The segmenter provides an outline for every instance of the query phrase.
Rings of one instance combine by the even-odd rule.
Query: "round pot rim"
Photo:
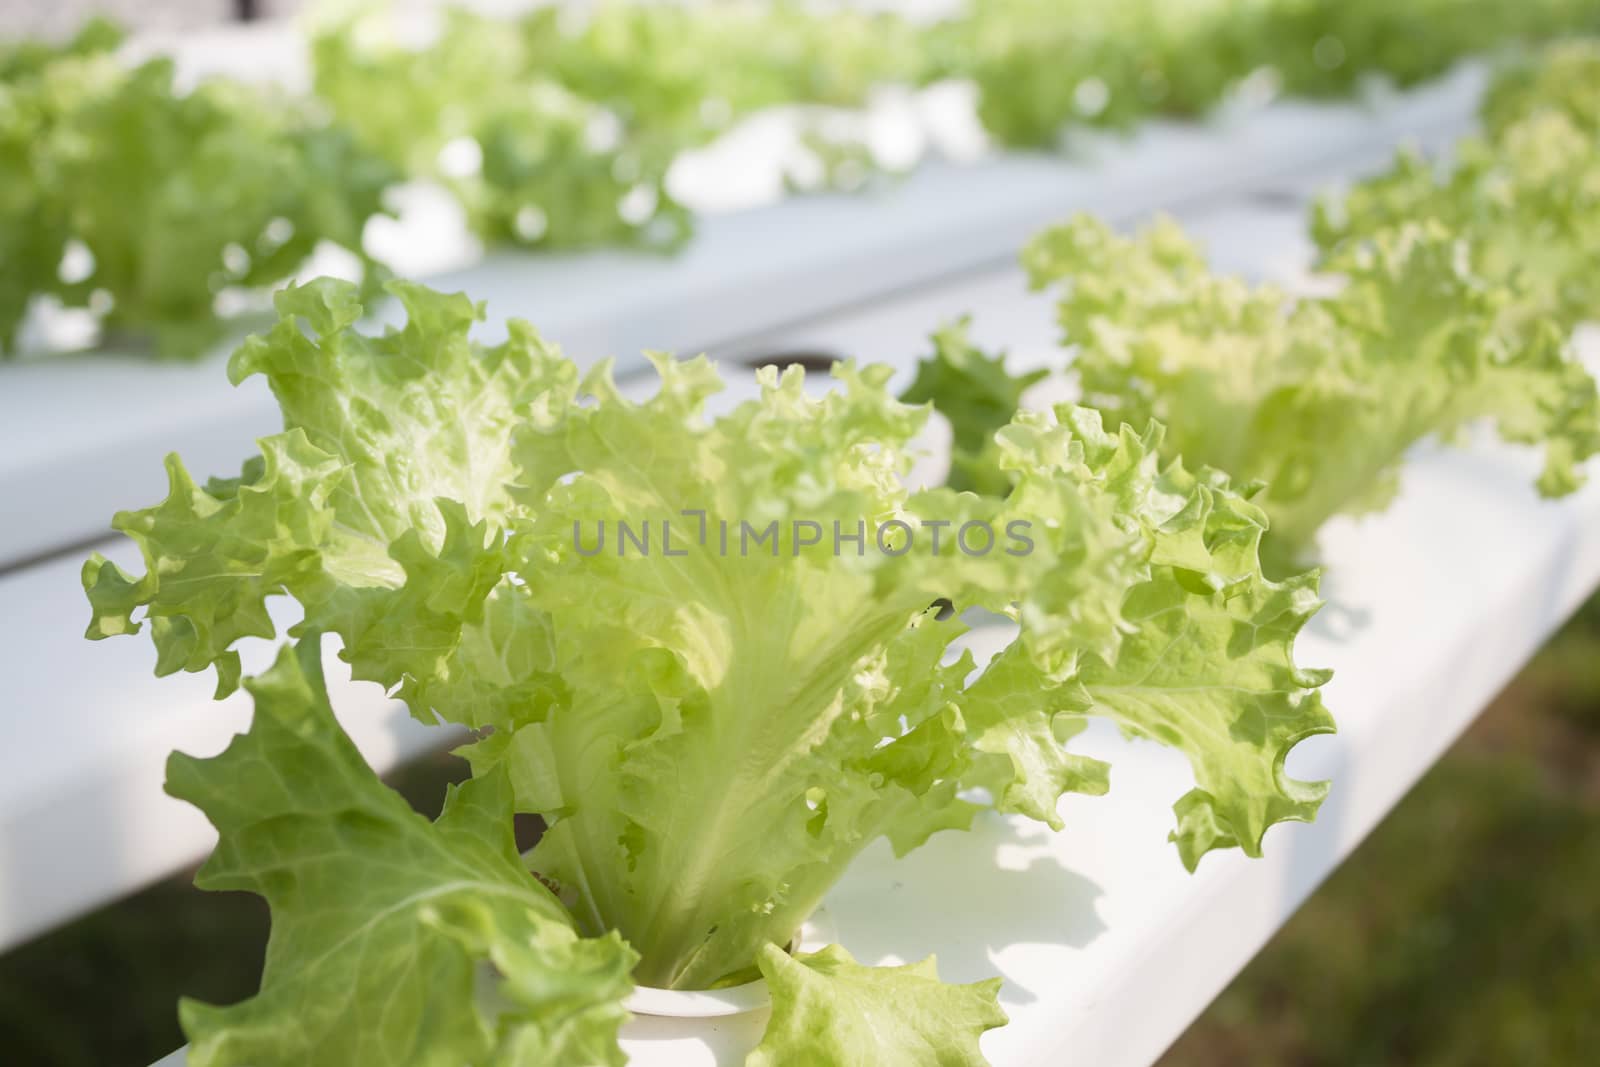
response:
[[[711,990],[677,990],[637,986],[624,1002],[625,1007],[635,1015],[684,1018],[713,1018],[740,1014],[760,1010],[771,1002],[765,978],[761,978],[741,985]]]
[[[658,1017],[693,1018],[718,1018],[761,1010],[771,1003],[766,979],[759,978],[740,985],[708,990],[681,990],[636,986],[624,1002],[625,1007],[635,1015]],[[815,951],[838,940],[835,924],[824,908],[819,907],[800,929],[792,951]]]

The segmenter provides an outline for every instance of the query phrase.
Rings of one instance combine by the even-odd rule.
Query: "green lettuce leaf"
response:
[[[978,1039],[982,1032],[1005,1024],[1007,1017],[996,1001],[999,978],[955,987],[939,981],[934,957],[900,967],[869,967],[859,964],[839,945],[815,953],[792,956],[769,944],[760,954],[760,966],[773,998],[773,1014],[762,1041],[746,1061],[746,1067],[781,1067],[801,1063],[816,1067],[983,1067],[988,1063],[979,1050]]]
[[[1206,851],[1239,846],[1247,855],[1260,856],[1264,832],[1279,821],[1311,821],[1327,792],[1327,782],[1298,782],[1285,775],[1282,755],[1307,736],[1331,732],[1334,726],[1314,692],[1330,675],[1298,668],[1293,661],[1293,639],[1319,605],[1314,574],[1279,583],[1245,582],[1200,606],[1191,602],[1178,574],[1166,571],[1134,592],[1124,611],[1137,629],[1113,664],[1092,664],[1078,679],[1091,702],[1088,713],[1109,716],[1130,735],[1158,740],[1189,754],[1199,785],[1177,802],[1179,824],[1172,837],[1186,866],[1193,870]]]
[[[969,726],[982,731],[977,747],[992,755],[968,779],[996,794],[1002,807],[1060,827],[1054,804],[1063,791],[1099,793],[1108,789],[1105,765],[1067,753],[1058,745],[1085,729],[1088,717],[1109,717],[1127,734],[1168,744],[1188,755],[1199,785],[1178,802],[1179,824],[1172,837],[1190,870],[1209,849],[1232,846],[1258,856],[1264,831],[1279,821],[1313,819],[1327,784],[1298,782],[1284,776],[1282,757],[1303,738],[1332,731],[1334,725],[1315,691],[1330,675],[1297,667],[1292,653],[1295,637],[1320,604],[1314,571],[1279,583],[1264,579],[1255,560],[1267,520],[1259,508],[1229,488],[1225,479],[1211,470],[1194,477],[1175,462],[1158,471],[1159,435],[1106,434],[1082,408],[1076,422],[1087,451],[1099,450],[1110,471],[1129,463],[1125,478],[1151,501],[1152,568],[1120,605],[1118,622],[1124,636],[1116,648],[1086,654],[1071,675],[1040,670],[1024,653],[1027,638],[1003,651],[970,688],[962,705]],[[1016,716],[1016,710],[1043,708],[1047,717]]]
[[[1014,377],[1005,368],[1003,354],[991,358],[968,340],[969,320],[963,319],[932,334],[933,354],[918,364],[916,378],[900,398],[907,404],[933,403],[948,420],[952,430],[952,458],[946,483],[951,489],[1001,495],[1008,486],[995,476],[994,434],[1012,420],[1027,389],[1048,376],[1048,370],[1038,369]]]
[[[213,759],[174,754],[168,764],[168,792],[203,809],[222,839],[196,878],[202,889],[259,892],[272,908],[272,929],[259,993],[227,1008],[186,1000],[179,1011],[195,1067],[284,1064],[312,1067],[373,1063],[460,1067],[465,1064],[588,1067],[626,1062],[616,1042],[634,954],[614,936],[581,939],[555,897],[521,864],[512,835],[510,784],[500,775],[486,775],[453,789],[437,822],[430,823],[378,780],[334,719],[321,676],[319,642],[312,636],[286,650],[271,671],[247,683],[257,705],[251,728]]]
[[[468,331],[482,312],[467,299],[396,281],[387,286],[409,311],[405,327],[369,338],[351,328],[364,312],[354,285],[324,279],[277,293],[280,324],[243,344],[229,365],[235,383],[257,373],[266,377],[284,412],[285,432],[261,441],[262,455],[247,464],[242,478],[197,485],[175,455],[167,460],[171,495],[157,507],[118,515],[113,525],[139,543],[148,569],[137,581],[98,555],[85,564],[84,579],[94,610],[90,638],[139,630],[132,613],[143,608],[159,651],[158,673],[219,669],[219,696],[233,689],[239,675],[235,641],[276,635],[265,606],[269,596],[291,594],[304,606],[307,627],[340,633],[357,677],[394,686],[413,676],[436,679],[466,619],[477,619],[504,566],[502,534],[512,508],[510,440],[513,427],[560,409],[575,388],[576,370],[524,324],[513,324],[506,342],[487,348],[469,340]]]

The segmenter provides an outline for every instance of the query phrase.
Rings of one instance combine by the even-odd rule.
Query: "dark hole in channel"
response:
[[[841,357],[834,353],[817,350],[796,350],[785,352],[769,353],[748,357],[742,361],[751,368],[758,369],[771,366],[784,370],[792,366],[799,366],[808,373],[828,373]]]
[[[1306,198],[1299,192],[1293,189],[1269,187],[1252,191],[1248,197],[1251,202],[1266,207],[1290,209],[1297,209],[1303,206]]]

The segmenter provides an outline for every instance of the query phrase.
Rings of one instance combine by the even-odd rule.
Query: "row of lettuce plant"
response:
[[[1200,116],[1209,111],[1246,76],[1254,76],[1264,87],[1299,98],[1346,97],[1377,76],[1399,87],[1414,86],[1442,74],[1464,56],[1494,54],[1511,45],[1600,30],[1600,7],[1591,0],[1539,0],[1510,4],[1474,0],[1213,0],[1175,5],[1157,0],[1135,0],[1057,3],[1052,0],[982,0],[969,6],[967,15],[934,31],[946,41],[938,50],[947,70],[974,79],[984,126],[1004,144],[1051,147],[1074,126],[1091,125],[1126,128],[1154,114]]]
[[[1547,491],[1569,489],[1597,442],[1595,386],[1567,355],[1566,249],[1537,260],[1551,275],[1490,245],[1526,237],[1522,224],[1452,231],[1443,217],[1331,229],[1326,264],[1347,277],[1338,296],[1300,299],[1209,275],[1195,248],[1165,224],[1127,240],[1083,218],[1042,236],[1026,257],[1042,285],[1070,279],[1062,306],[1087,396],[1106,407],[1019,408],[1022,381],[948,329],[917,388],[940,398],[958,431],[951,485],[913,491],[904,479],[931,406],[893,397],[889,367],[840,364],[825,396],[808,395],[800,369],[762,371],[759,396],[714,417],[706,405],[722,384],[711,363],[654,357],[660,386],[646,401],[622,396],[605,364],[585,374],[521,321],[495,346],[471,338],[483,309],[465,297],[392,281],[407,322],[374,336],[355,285],[324,279],[277,294],[278,324],[233,354],[230,379],[266,378],[285,420],[238,476],[199,484],[173,456],[166,500],[114,520],[144,555],[137,577],[97,555],[83,569],[95,639],[148,629],[161,673],[215,670],[220,697],[244,685],[256,702],[251,728],[215,758],[171,757],[168,791],[201,807],[221,834],[200,884],[263,894],[274,916],[260,993],[234,1006],[181,1005],[195,1066],[364,1063],[582,1065],[624,1062],[616,1038],[632,983],[693,990],[764,976],[773,1013],[749,1064],[983,1064],[979,1035],[1004,1022],[996,980],[948,986],[931,959],[904,967],[865,967],[839,946],[793,954],[785,946],[856,856],[881,837],[900,855],[997,812],[1059,827],[1062,796],[1106,792],[1110,768],[1070,747],[1092,717],[1187,755],[1196,784],[1175,801],[1171,841],[1190,870],[1215,848],[1257,854],[1274,823],[1313,818],[1328,786],[1287,776],[1288,750],[1334,725],[1318,694],[1328,675],[1295,663],[1294,638],[1318,606],[1315,571],[1274,581],[1259,560],[1270,522],[1289,560],[1328,513],[1381,499],[1406,444],[1490,413],[1509,437],[1548,442]],[[421,721],[468,727],[470,776],[431,823],[380,782],[340,728],[323,679],[324,638],[332,634],[354,676],[394,691]],[[1572,84],[1594,55],[1576,48],[1502,82],[1490,98],[1493,146],[1555,110],[1592,136],[1592,83]],[[243,679],[239,643],[278,637],[266,602],[285,595],[303,615],[269,671]],[[958,647],[971,608],[1007,618],[1012,642],[982,667]],[[540,815],[548,830],[526,858],[514,846],[513,813]],[[1350,206],[1384,201],[1389,175],[1351,192]],[[1246,483],[1177,455],[1235,462]],[[1455,189],[1455,168],[1429,179]]]
[[[407,175],[441,181],[460,198],[471,226],[489,242],[547,249],[606,246],[676,249],[692,234],[692,216],[672,195],[667,176],[674,161],[755,111],[782,105],[860,108],[876,87],[965,79],[976,87],[980,120],[998,144],[1052,147],[1074,126],[1128,127],[1151,114],[1203,115],[1245,77],[1264,75],[1283,92],[1318,95],[1350,92],[1367,75],[1382,74],[1405,86],[1439,73],[1461,56],[1600,25],[1596,0],[1416,0],[1205,0],[1175,9],[1154,0],[973,0],[954,15],[932,22],[781,2],[702,5],[607,2],[581,12],[550,5],[513,19],[452,11],[435,39],[421,48],[400,42],[369,9],[327,18],[313,34],[313,96],[306,100],[216,79],[184,92],[164,59],[126,70],[111,53],[119,35],[97,22],[66,46],[15,45],[0,50],[0,350],[13,350],[19,325],[36,297],[88,310],[111,332],[153,335],[158,354],[193,357],[219,337],[227,293],[280,284],[323,240],[361,255],[365,221],[383,211],[384,190]],[[870,149],[819,124],[809,134],[829,175],[854,176],[875,165]]]
[[[309,100],[224,79],[211,79],[185,93],[177,88],[171,59],[158,58],[130,67],[114,55],[122,33],[98,20],[62,46],[26,44],[0,49],[0,357],[14,349],[19,328],[36,298],[91,312],[107,334],[153,338],[158,353],[192,357],[224,335],[218,300],[279,283],[301,266],[321,241],[344,248],[370,266],[361,243],[366,222],[383,211],[383,194],[401,175]]]
[[[941,332],[906,399],[933,402],[952,423],[957,450],[950,484],[987,493],[1004,492],[1011,479],[992,437],[1039,379],[1060,371],[1114,424],[1166,423],[1163,452],[1266,486],[1253,498],[1272,519],[1266,554],[1274,568],[1302,563],[1329,517],[1381,510],[1396,493],[1403,454],[1421,439],[1456,440],[1473,421],[1491,419],[1504,439],[1544,446],[1546,462],[1537,487],[1544,496],[1561,496],[1582,484],[1581,462],[1600,450],[1600,413],[1594,381],[1570,348],[1573,329],[1600,310],[1600,95],[1600,44],[1575,41],[1500,76],[1484,103],[1485,132],[1460,144],[1451,160],[1438,164],[1406,151],[1390,170],[1317,204],[1312,222],[1320,270],[1338,282],[1333,294],[1292,296],[1273,284],[1255,286],[1210,271],[1200,250],[1172,221],[1158,221],[1125,238],[1094,218],[1079,217],[1037,236],[1022,257],[1033,285],[1059,294],[1059,320],[1071,359],[1022,376],[1007,372],[1002,358],[975,350],[959,325]]]

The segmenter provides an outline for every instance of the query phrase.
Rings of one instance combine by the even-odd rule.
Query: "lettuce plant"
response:
[[[1405,451],[1424,438],[1450,439],[1476,419],[1491,419],[1507,440],[1545,445],[1546,465],[1537,485],[1543,495],[1562,495],[1582,483],[1578,462],[1600,450],[1600,409],[1594,382],[1565,345],[1565,332],[1547,319],[1525,319],[1516,290],[1484,279],[1471,259],[1471,246],[1437,224],[1405,224],[1352,247],[1326,264],[1344,279],[1337,296],[1293,300],[1271,284],[1256,287],[1210,272],[1200,251],[1172,222],[1158,222],[1131,238],[1120,237],[1096,220],[1081,216],[1034,239],[1023,258],[1036,286],[1062,285],[1058,312],[1084,398],[1115,420],[1136,425],[1154,417],[1167,423],[1169,453],[1266,483],[1258,500],[1272,520],[1273,552],[1281,563],[1302,556],[1327,518],[1382,509],[1393,495]]]
[[[1536,76],[1517,66],[1497,81],[1483,104],[1487,133],[1459,144],[1449,165],[1435,165],[1413,152],[1403,152],[1391,170],[1360,183],[1342,197],[1320,201],[1313,219],[1313,236],[1326,254],[1409,222],[1436,220],[1467,240],[1474,262],[1488,279],[1517,288],[1521,314],[1529,320],[1549,320],[1568,328],[1600,313],[1600,167],[1595,161],[1600,118],[1590,80],[1600,69],[1594,44],[1574,44],[1552,50]]]
[[[160,356],[194,357],[224,332],[217,296],[225,289],[254,289],[280,282],[299,268],[320,241],[340,245],[360,256],[365,221],[381,210],[381,193],[399,174],[356,146],[350,135],[316,117],[306,102],[283,99],[234,82],[212,79],[185,93],[175,88],[172,62],[157,58],[130,70],[109,53],[117,35],[100,23],[65,48],[19,47],[9,59],[0,58],[0,352],[10,347],[33,298],[45,295],[68,307],[91,309],[107,333],[151,336]]]
[[[1590,38],[1558,42],[1501,69],[1489,89],[1481,111],[1485,126],[1491,136],[1497,136],[1508,127],[1539,112],[1558,111],[1591,136],[1600,136],[1600,41]],[[1594,30],[1600,31],[1598,19]]]
[[[1600,6],[1592,0],[1527,0],[1508,4],[1493,0],[1409,0],[1405,4],[1381,0],[1283,0],[1269,4],[1259,61],[1274,67],[1287,93],[1308,96],[1344,96],[1357,88],[1363,79],[1380,76],[1401,87],[1410,87],[1442,74],[1461,59],[1571,34],[1600,30]]]
[[[1308,554],[1318,530],[1331,516],[1379,511],[1394,497],[1405,452],[1423,438],[1451,440],[1475,420],[1492,420],[1505,440],[1544,446],[1546,462],[1537,487],[1544,496],[1561,496],[1583,484],[1582,461],[1600,450],[1600,404],[1594,381],[1566,344],[1566,328],[1523,289],[1490,281],[1475,270],[1470,245],[1434,222],[1402,224],[1345,247],[1325,263],[1343,279],[1336,296],[1295,298],[1273,285],[1254,286],[1210,271],[1200,250],[1171,220],[1158,220],[1131,238],[1119,236],[1097,220],[1083,215],[1039,235],[1023,254],[1035,286],[1057,288],[1064,340],[1073,350],[1067,369],[1086,401],[1123,426],[1165,423],[1164,454],[1226,469],[1263,486],[1254,498],[1271,520],[1265,552],[1273,569],[1290,569]],[[949,482],[985,493],[1003,492],[1011,480],[993,438],[1006,408],[985,398],[1017,399],[1040,373],[1016,377],[969,344],[959,330],[942,332],[907,397],[931,400],[952,424],[956,446]]]
[[[1171,221],[1158,221],[1132,238],[1119,237],[1099,221],[1082,216],[1039,235],[1022,255],[1034,286],[1058,289],[1060,320],[1082,397],[1116,421],[1139,427],[1154,418],[1167,425],[1167,453],[1266,484],[1257,500],[1273,521],[1267,550],[1275,567],[1302,559],[1327,518],[1382,509],[1397,489],[1401,459],[1423,438],[1451,439],[1473,420],[1490,419],[1507,440],[1544,445],[1547,462],[1537,488],[1556,497],[1582,484],[1581,462],[1600,450],[1600,406],[1593,381],[1564,344],[1575,324],[1594,315],[1600,296],[1600,169],[1593,161],[1598,118],[1590,76],[1600,65],[1592,44],[1554,46],[1542,63],[1514,67],[1495,82],[1484,105],[1488,134],[1465,141],[1447,168],[1403,152],[1394,168],[1316,206],[1311,229],[1323,252],[1319,267],[1340,283],[1335,295],[1294,299],[1274,285],[1254,286],[1210,272],[1199,249]],[[992,438],[1039,372],[1016,378],[953,330],[941,333],[906,397],[933,401],[952,424],[956,443],[949,484],[993,494],[1009,484]]]
[[[232,1008],[184,1007],[196,1064],[620,1063],[613,1037],[626,980],[690,990],[764,974],[773,998],[772,1021],[750,1064],[983,1063],[977,1036],[1002,1022],[995,981],[942,985],[932,959],[907,967],[864,967],[839,948],[792,956],[782,949],[863,847],[883,837],[901,854],[990,810],[1059,825],[1063,794],[1106,792],[1110,768],[1070,749],[1091,716],[1187,754],[1196,785],[1176,801],[1172,840],[1188,868],[1219,847],[1257,855],[1272,824],[1313,818],[1327,785],[1289,779],[1283,758],[1302,738],[1333,729],[1317,691],[1328,675],[1294,663],[1293,639],[1317,606],[1315,573],[1270,582],[1257,563],[1265,513],[1221,474],[1163,459],[1160,425],[1109,429],[1086,407],[1017,413],[995,436],[1004,494],[908,489],[903,479],[927,411],[892,398],[887,367],[836,366],[833,390],[810,397],[800,370],[762,372],[759,396],[713,418],[705,405],[722,384],[710,362],[653,357],[660,387],[647,401],[625,399],[605,364],[584,375],[521,321],[495,346],[469,337],[482,309],[464,297],[391,282],[409,320],[378,337],[358,329],[364,310],[352,285],[324,280],[278,294],[279,324],[235,353],[230,377],[265,376],[286,423],[236,477],[198,485],[174,457],[165,501],[115,518],[146,559],[138,577],[96,556],[83,569],[95,638],[149,628],[161,672],[216,670],[221,693],[240,684],[239,640],[275,637],[266,598],[293,596],[304,613],[275,669],[246,683],[258,702],[252,730],[213,762],[173,757],[168,789],[201,806],[223,834],[202,884],[264,892],[275,912],[262,993]],[[339,732],[320,682],[319,639],[335,633],[355,676],[391,687],[419,719],[466,725],[472,778],[430,827],[379,786]],[[1017,636],[985,666],[959,648],[969,608],[1005,617]],[[542,815],[549,828],[520,868],[508,842],[512,810]]]
[[[1175,6],[1155,0],[1087,0],[1069,5],[1046,0],[976,0],[950,23],[930,29],[930,50],[941,59],[943,74],[971,79],[978,92],[978,115],[986,130],[1002,145],[1053,148],[1075,127],[1126,129],[1155,114],[1201,115],[1209,111],[1237,81],[1252,72],[1261,20],[1268,6],[1229,0],[1204,0]]]
[[[515,25],[451,10],[437,40],[425,49],[409,48],[357,30],[368,23],[326,29],[312,40],[316,93],[361,143],[407,173],[442,181],[461,201],[472,229],[493,242],[551,248],[635,244],[664,248],[680,244],[689,231],[688,213],[667,194],[664,177],[671,155],[627,139],[599,104],[571,91],[543,67]],[[622,205],[631,194],[640,209],[624,213]]]
[[[692,219],[667,188],[668,169],[681,152],[704,145],[754,110],[783,105],[860,107],[878,82],[916,80],[923,58],[911,26],[897,18],[838,10],[820,15],[793,4],[730,4],[698,9],[675,4],[603,3],[584,13],[547,7],[513,19],[485,17],[460,8],[448,10],[437,38],[418,48],[383,34],[387,22],[370,12],[326,25],[312,41],[316,91],[365,143],[411,173],[442,179],[460,198],[476,231],[493,241],[545,248],[627,245],[671,250],[689,237]]]
[[[72,79],[52,93],[43,92],[42,76],[57,65],[96,70],[98,65],[84,63],[85,58],[100,56],[117,46],[122,34],[108,22],[93,19],[70,41],[60,45],[28,40],[0,47],[0,358],[7,354],[36,291],[59,285],[59,272],[69,236],[66,219],[50,203],[50,189],[37,179],[35,158],[40,142],[59,111],[82,89]]]
[[[1360,183],[1342,198],[1319,201],[1313,223],[1313,236],[1326,255],[1337,255],[1339,249],[1407,224],[1432,220],[1462,236],[1484,277],[1516,291],[1521,316],[1530,321],[1551,321],[1568,329],[1600,311],[1600,169],[1594,163],[1596,141],[1559,112],[1543,112],[1507,127],[1496,142],[1474,137],[1459,146],[1453,165],[1443,169],[1412,152],[1404,152],[1390,171]]]

